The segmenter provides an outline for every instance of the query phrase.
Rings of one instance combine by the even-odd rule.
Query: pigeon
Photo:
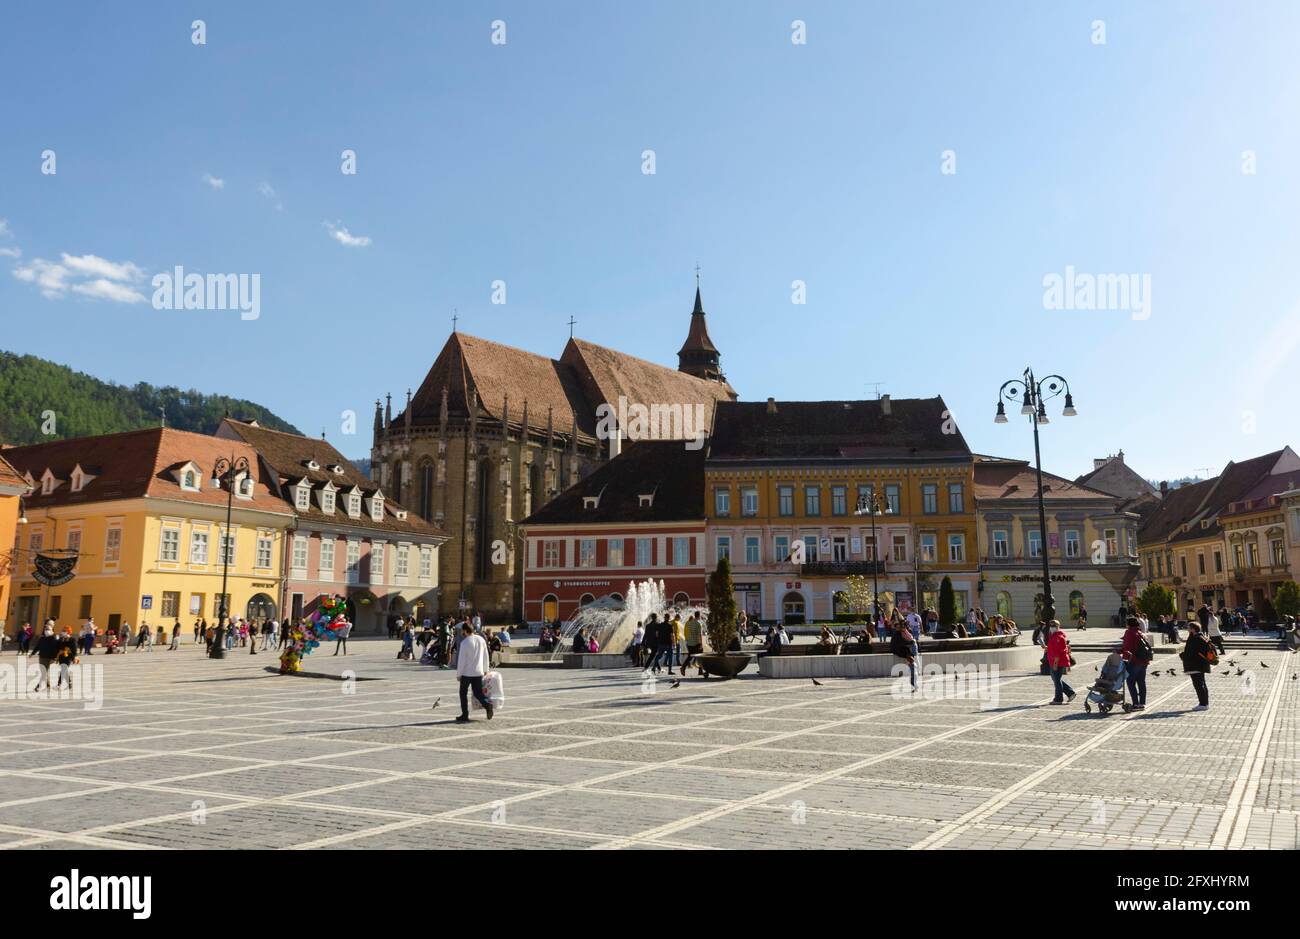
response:
[[[439,705],[441,699],[439,697],[435,699],[431,709],[436,709]]]
[[[671,683],[670,688],[677,688],[681,683],[680,679],[674,679]]]
[[[1244,670],[1240,668],[1238,668],[1236,672],[1237,675],[1240,676],[1244,674]]]
[[[1261,662],[1261,668],[1269,668],[1270,666],[1265,662]]]
[[[1235,666],[1237,661],[1233,660],[1228,660],[1227,664],[1231,666]]]
[[[1292,680],[1294,681],[1298,679],[1300,679],[1300,673],[1293,673]]]
[[[1244,657],[1248,655],[1248,652],[1242,652],[1242,656]]]
[[[1176,671],[1174,668],[1172,668],[1168,670],[1168,674],[1171,676],[1175,675]]]
[[[819,682],[816,678],[812,678],[811,680],[814,685],[819,687],[823,686],[823,683]]]
[[[1226,675],[1231,675],[1231,670],[1225,670],[1225,671],[1220,674],[1227,676]]]

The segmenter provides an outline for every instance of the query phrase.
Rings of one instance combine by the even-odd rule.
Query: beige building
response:
[[[1026,461],[977,455],[974,470],[981,585],[979,605],[989,614],[999,613],[1023,624],[1038,620],[1042,597],[1042,559],[1046,552],[1050,567],[1057,619],[1075,622],[1081,608],[1087,608],[1090,625],[1113,623],[1121,605],[1128,605],[1137,579],[1137,513],[1124,510],[1125,499],[1048,473],[1042,473],[1047,532],[1041,531],[1035,469]]]

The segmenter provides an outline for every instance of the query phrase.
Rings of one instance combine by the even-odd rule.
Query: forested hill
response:
[[[164,410],[167,426],[206,434],[214,431],[227,412],[231,417],[256,420],[265,427],[299,434],[298,430],[260,405],[241,399],[169,387],[156,387],[143,381],[129,387],[105,381],[37,357],[0,351],[0,444],[23,445],[57,439],[113,433],[157,425]],[[54,433],[42,433],[45,412],[54,412]],[[230,377],[230,370],[213,370],[213,378]]]

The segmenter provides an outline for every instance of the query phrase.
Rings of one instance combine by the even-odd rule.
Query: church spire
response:
[[[720,354],[709,337],[699,282],[699,268],[697,264],[696,271],[697,287],[688,335],[684,344],[679,351],[679,371],[704,379],[719,381],[724,381],[720,368]]]

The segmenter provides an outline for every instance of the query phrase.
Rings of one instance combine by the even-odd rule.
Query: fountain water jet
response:
[[[677,606],[667,600],[664,581],[647,579],[640,582],[629,582],[626,599],[622,601],[606,596],[580,609],[562,631],[560,644],[553,655],[572,651],[573,638],[580,629],[586,629],[589,637],[594,634],[600,651],[618,654],[625,652],[631,642],[637,622],[644,623],[652,613],[660,618],[669,613],[679,613],[684,623],[693,613],[702,624],[707,621],[707,607],[693,605]]]

